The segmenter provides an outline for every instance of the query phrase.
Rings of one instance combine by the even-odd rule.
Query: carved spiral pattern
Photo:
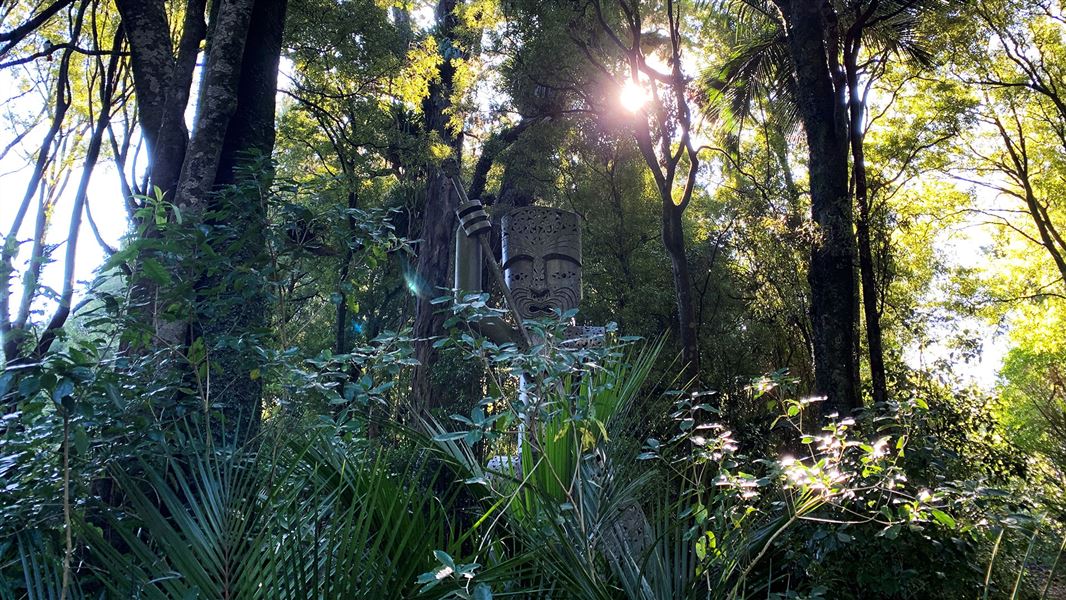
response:
[[[549,317],[555,309],[563,311],[577,308],[581,298],[581,234],[579,216],[575,213],[546,207],[527,207],[512,211],[503,218],[502,226],[503,266],[507,283],[515,299],[519,313],[525,318]]]

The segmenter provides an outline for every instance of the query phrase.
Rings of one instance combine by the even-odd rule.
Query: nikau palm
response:
[[[106,511],[104,518],[128,550],[124,552],[102,537],[93,524],[83,522],[81,528],[91,551],[107,569],[98,574],[113,595],[152,598],[408,598],[413,593],[416,576],[430,568],[433,550],[446,547],[448,522],[433,496],[426,495],[416,482],[426,473],[414,466],[395,474],[383,456],[367,455],[345,456],[336,441],[324,432],[314,432],[276,447],[198,456],[164,468],[144,463],[145,482],[116,469],[114,478],[129,500],[129,510],[123,518]]]
[[[783,115],[796,116],[806,131],[812,219],[818,225],[820,237],[812,247],[808,279],[812,295],[811,314],[817,391],[827,396],[829,409],[844,413],[860,406],[858,350],[859,298],[854,263],[858,259],[874,402],[882,404],[888,399],[871,226],[872,215],[863,146],[866,123],[865,113],[870,81],[892,56],[905,57],[925,67],[931,59],[915,37],[916,28],[924,14],[942,6],[940,0],[857,0],[853,2],[828,2],[739,0],[738,23],[743,35],[722,69],[710,72],[705,81],[719,107],[741,116],[749,111],[757,94],[763,94],[784,105]]]

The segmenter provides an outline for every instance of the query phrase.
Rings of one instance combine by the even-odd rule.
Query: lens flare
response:
[[[649,94],[647,90],[637,82],[632,80],[628,80],[621,89],[619,96],[619,100],[623,108],[628,111],[634,113],[640,110],[649,99]]]

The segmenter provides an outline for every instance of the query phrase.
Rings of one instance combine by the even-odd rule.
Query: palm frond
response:
[[[778,22],[765,19],[760,23],[741,32],[739,41],[732,47],[725,63],[707,70],[701,75],[700,84],[707,114],[723,123],[728,131],[736,130],[745,119],[751,116],[758,98],[766,98],[791,108],[780,113],[784,115],[795,114],[792,75],[793,69],[785,35]],[[798,121],[790,121],[792,126]]]
[[[14,570],[21,573],[21,579],[10,580],[0,576],[0,600],[59,600],[64,597],[62,551],[42,532],[34,530],[18,532],[0,544],[0,561],[8,561],[18,567]],[[77,600],[83,597],[75,579],[71,573],[65,593],[66,598]],[[1,574],[8,569],[0,569]]]
[[[933,53],[926,45],[926,41],[918,35],[918,30],[925,13],[934,10],[933,6],[936,2],[889,2],[882,4],[872,17],[874,25],[863,29],[863,43],[875,51],[881,51],[891,53],[911,62],[922,68],[930,68],[934,63]]]
[[[103,538],[94,527],[83,523],[81,530],[93,552],[107,568],[99,576],[113,595],[165,598],[191,597],[298,599],[318,597],[368,598],[409,598],[415,593],[415,579],[431,566],[433,549],[447,547],[451,531],[436,498],[421,487],[427,473],[410,463],[394,474],[388,462],[374,453],[346,456],[337,444],[320,434],[298,437],[275,455],[264,451],[219,455],[212,452],[192,459],[183,467],[171,465],[166,471],[145,461],[143,482],[118,469],[113,475],[130,502],[127,515],[104,514],[110,526],[117,532],[128,551],[121,552]]]

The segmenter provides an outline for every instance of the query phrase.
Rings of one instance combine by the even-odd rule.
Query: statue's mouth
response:
[[[540,316],[551,316],[553,313],[553,308],[550,304],[544,303],[538,303],[530,302],[527,306],[527,310],[531,315]]]
[[[519,287],[512,290],[513,296],[518,306],[519,312],[526,318],[552,318],[556,316],[556,310],[565,311],[572,307],[576,307],[580,292],[567,288],[560,288],[549,290],[545,293],[540,291],[535,291],[523,287]]]

